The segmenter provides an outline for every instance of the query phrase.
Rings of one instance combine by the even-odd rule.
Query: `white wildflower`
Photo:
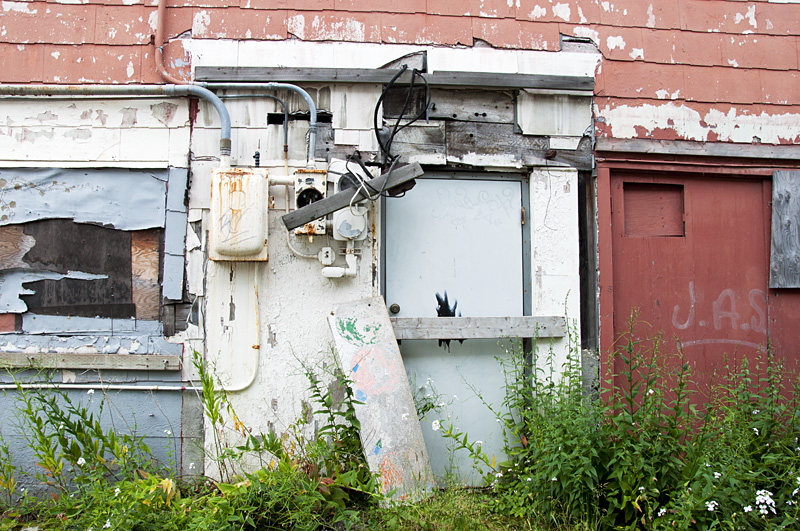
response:
[[[754,409],[752,413],[754,415],[756,415],[760,413],[760,410],[756,409]]]
[[[663,507],[658,511],[658,516],[661,517],[665,515],[667,511],[667,509]]]
[[[759,435],[759,431],[758,428],[754,427],[752,428],[755,434],[758,435]]]
[[[722,474],[718,472],[714,472],[714,475],[715,479],[719,479],[722,475]]]
[[[114,496],[116,497],[122,492],[118,486],[116,489],[115,487]]]
[[[745,513],[748,513],[752,511],[752,506],[748,505],[749,506],[744,506],[743,509]]]
[[[84,458],[82,457],[81,457],[77,460],[76,464],[79,466],[81,466],[85,465],[86,462]]]
[[[438,431],[440,428],[440,421],[438,420],[434,420],[432,423],[432,430],[434,431]]]
[[[110,519],[107,519],[106,523],[103,526],[103,528],[110,528],[111,526]]]
[[[527,482],[531,482],[532,480],[531,476],[530,478],[529,476],[527,479]]]
[[[483,441],[479,440],[476,440],[474,444],[478,447],[482,447],[483,443],[484,445]]]
[[[638,490],[640,491],[638,492],[644,492],[645,488],[644,486],[640,486]]]
[[[167,429],[168,430],[164,430],[164,432],[167,436],[171,436],[172,434],[172,432],[171,431]]]
[[[653,389],[649,389],[647,393],[648,395],[652,395],[654,394],[654,390]]]
[[[555,482],[557,481],[557,477],[555,476],[554,476],[551,481]]]
[[[770,512],[776,515],[775,507],[775,503],[772,497],[772,493],[767,490],[760,490],[756,492],[756,498],[755,502],[758,507],[759,511],[762,515],[766,515]]]
[[[714,512],[718,506],[718,502],[712,500],[710,501],[705,502],[706,507],[709,512]]]
[[[94,389],[90,389],[87,391],[87,395],[91,395],[90,396],[94,394],[95,392],[95,390]]]

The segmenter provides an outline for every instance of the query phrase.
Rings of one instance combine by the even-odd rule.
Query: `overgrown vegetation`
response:
[[[377,477],[369,471],[360,443],[356,401],[347,377],[338,369],[319,375],[307,367],[309,405],[285,433],[254,433],[244,425],[210,372],[197,356],[211,454],[206,459],[218,479],[176,477],[168,466],[155,462],[142,437],[105,427],[99,422],[107,399],[100,392],[77,398],[59,389],[17,390],[19,433],[24,434],[38,466],[37,480],[48,489],[49,497],[37,499],[20,490],[8,443],[0,438],[0,530],[20,529],[33,519],[43,530],[154,530],[385,529],[399,531],[446,529],[463,530],[623,529],[746,530],[797,529],[800,494],[800,395],[770,353],[728,364],[714,376],[709,399],[701,402],[689,366],[679,350],[668,354],[660,337],[637,342],[630,333],[612,365],[622,370],[608,375],[598,395],[585,393],[577,347],[562,367],[556,367],[555,352],[512,348],[501,358],[506,374],[506,402],[492,410],[505,428],[507,461],[498,463],[445,419],[446,403],[427,390],[419,410],[443,415],[440,432],[485,470],[486,489],[448,488],[429,499],[413,505],[385,505]],[[312,418],[321,424],[314,435]]]
[[[20,411],[18,433],[24,434],[40,469],[36,478],[49,488],[50,498],[37,499],[15,491],[16,473],[7,444],[0,444],[0,490],[3,494],[3,518],[0,529],[12,529],[33,518],[46,529],[193,530],[297,529],[301,530],[350,528],[358,522],[358,509],[382,499],[375,476],[368,469],[361,449],[355,408],[358,404],[344,375],[338,369],[331,374],[334,384],[326,386],[310,369],[306,369],[313,412],[309,411],[283,434],[250,432],[239,419],[226,394],[215,383],[213,375],[196,354],[195,361],[203,388],[203,404],[212,440],[213,453],[207,457],[217,469],[219,480],[186,481],[173,476],[170,468],[156,462],[140,436],[123,435],[99,423],[107,397],[91,391],[80,401],[74,401],[67,392],[57,389],[17,389],[16,395]],[[305,423],[315,415],[324,423],[314,437],[306,438]]]
[[[797,529],[800,515],[800,415],[797,385],[786,386],[787,377],[771,353],[727,365],[715,376],[709,401],[700,402],[689,366],[681,351],[668,353],[660,336],[637,342],[629,333],[614,362],[622,371],[607,376],[600,396],[586,397],[576,348],[561,372],[553,366],[553,351],[541,357],[535,349],[531,355],[514,348],[504,360],[506,372],[506,398],[502,408],[493,410],[506,429],[506,450],[509,460],[496,466],[467,437],[450,426],[444,433],[485,467],[487,480],[496,495],[493,509],[497,511],[531,519],[545,526],[608,530],[624,529],[747,530]]]

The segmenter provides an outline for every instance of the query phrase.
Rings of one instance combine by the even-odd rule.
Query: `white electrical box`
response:
[[[267,235],[268,217],[268,179],[267,170],[263,168],[227,168],[213,170],[212,177],[209,243],[209,256],[212,261],[268,261]]]
[[[367,237],[367,217],[368,209],[364,201],[362,201],[334,212],[332,216],[332,232],[335,240],[344,241],[350,240],[361,241]],[[357,163],[353,162],[349,163],[341,159],[332,159],[329,168],[329,179],[334,182],[334,192],[337,193],[352,188],[357,188],[361,186],[361,182],[371,180],[373,176],[365,173]]]

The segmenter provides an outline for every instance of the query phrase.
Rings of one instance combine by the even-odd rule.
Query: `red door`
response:
[[[725,354],[732,359],[745,355],[749,357],[766,348],[769,337],[768,280],[770,219],[769,212],[770,180],[761,178],[709,178],[684,174],[657,174],[612,172],[610,181],[611,231],[613,282],[613,329],[615,338],[627,330],[632,311],[638,310],[634,336],[641,338],[663,331],[666,348],[673,351],[678,341],[696,377],[706,381],[716,368],[723,366]]]

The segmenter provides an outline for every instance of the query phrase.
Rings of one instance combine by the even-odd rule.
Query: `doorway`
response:
[[[524,218],[530,203],[527,177],[520,175],[426,173],[403,197],[386,199],[384,203],[383,273],[385,298],[392,317],[513,317],[530,315],[530,231]],[[503,435],[502,428],[484,402],[500,410],[504,396],[504,375],[498,358],[505,355],[500,339],[428,340],[402,340],[400,347],[407,373],[418,402],[433,407],[422,420],[422,428],[434,473],[440,481],[448,477],[470,484],[480,484],[480,477],[465,452],[454,453],[450,441],[442,437],[441,431],[452,425],[460,432],[468,432],[470,441],[481,441],[484,452],[502,461]]]

